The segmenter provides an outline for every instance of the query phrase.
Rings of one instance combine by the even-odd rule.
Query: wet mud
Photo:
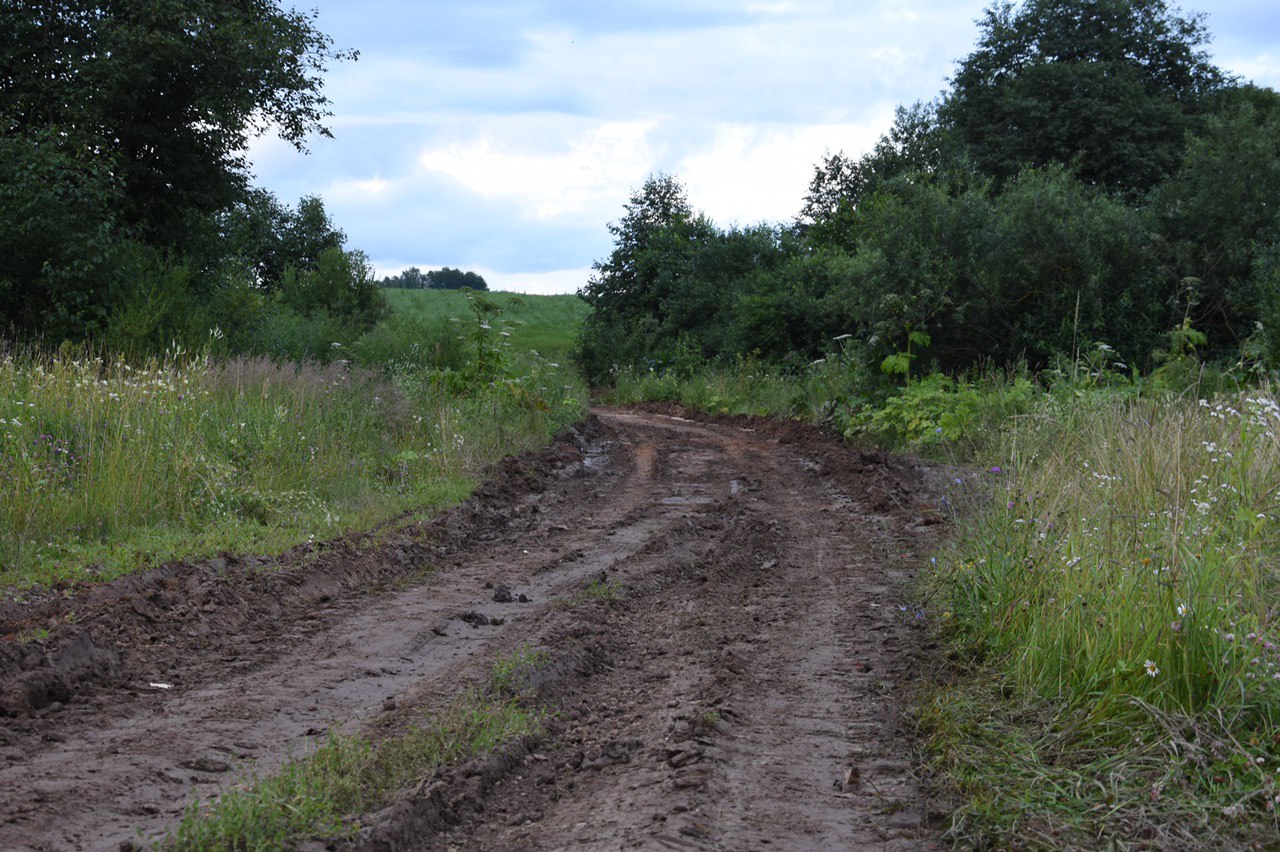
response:
[[[453,699],[518,648],[536,648],[547,662],[531,686],[548,715],[545,730],[403,792],[353,839],[313,845],[377,849],[735,849],[936,848],[943,814],[919,780],[903,710],[930,652],[908,605],[912,574],[947,527],[940,496],[953,473],[911,459],[853,450],[811,426],[746,419],[694,420],[668,409],[603,409],[545,450],[501,463],[471,501],[428,522],[396,525],[269,560],[230,556],[160,569],[110,584],[51,591],[0,606],[0,849],[122,849],[164,838],[193,798],[208,798],[251,771],[266,772],[306,750],[333,727],[376,736]]]

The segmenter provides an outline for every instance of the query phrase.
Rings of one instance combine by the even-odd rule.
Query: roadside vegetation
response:
[[[0,576],[7,587],[101,580],[166,561],[224,552],[271,552],[369,527],[395,516],[459,501],[469,493],[487,464],[542,443],[585,411],[585,388],[572,370],[510,344],[515,334],[497,303],[480,294],[456,297],[434,308],[422,307],[446,293],[418,293],[414,303],[438,316],[425,327],[395,311],[351,347],[358,360],[334,358],[327,363],[279,363],[262,356],[215,357],[173,351],[163,357],[133,362],[83,354],[6,353],[0,358],[0,475],[7,496],[0,508]],[[522,328],[551,347],[567,347],[572,331],[559,309],[549,309],[551,328]]]
[[[691,208],[677,179],[656,175],[634,194],[614,229],[615,247],[583,292],[592,306],[578,350],[583,367],[611,401],[669,400],[708,414],[789,417],[825,425],[854,442],[908,451],[981,471],[978,486],[961,474],[939,507],[957,520],[957,540],[921,568],[919,608],[947,662],[914,707],[927,763],[957,804],[947,836],[963,848],[1274,846],[1280,838],[1280,637],[1276,633],[1280,539],[1280,405],[1275,392],[1280,224],[1280,94],[1236,80],[1207,61],[1204,20],[1158,3],[1027,2],[990,7],[978,43],[938,102],[900,109],[894,127],[861,159],[832,154],[818,165],[803,211],[791,225],[721,229]]]
[[[959,538],[923,577],[927,610],[955,663],[955,680],[921,703],[921,719],[936,766],[964,795],[952,831],[964,843],[1002,845],[1012,836],[1039,847],[1118,841],[1161,848],[1194,845],[1212,836],[1222,843],[1276,843],[1280,836],[1280,637],[1275,633],[1280,578],[1274,564],[1280,541],[1280,406],[1270,385],[1202,398],[1194,387],[1182,395],[1149,396],[1112,389],[1071,396],[1046,395],[1000,433],[987,504],[962,519]]]

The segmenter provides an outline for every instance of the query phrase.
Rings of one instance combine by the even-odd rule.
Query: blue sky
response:
[[[686,185],[692,204],[722,225],[791,220],[799,209],[814,166],[826,151],[864,152],[890,126],[895,106],[936,97],[957,62],[973,48],[984,2],[889,0],[611,0],[466,0],[459,2],[300,0],[299,8],[316,8],[318,25],[341,48],[359,49],[360,61],[336,64],[326,77],[334,139],[314,139],[305,158],[271,136],[256,140],[249,152],[257,182],[291,204],[304,195],[321,195],[334,221],[383,273],[445,265],[480,271],[495,288],[535,292],[572,292],[586,282],[592,264],[612,248],[606,224],[619,218],[629,194],[653,172],[672,173]],[[1280,5],[1271,0],[1184,4],[1207,15],[1218,65],[1259,84],[1280,88]]]

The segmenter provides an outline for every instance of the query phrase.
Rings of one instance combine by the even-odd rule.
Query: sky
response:
[[[932,100],[944,90],[957,62],[973,49],[985,0],[427,0],[297,0],[296,8],[316,10],[316,26],[341,49],[356,48],[360,60],[332,64],[325,78],[333,139],[314,137],[305,157],[271,135],[256,139],[248,154],[256,182],[290,204],[307,195],[321,196],[332,219],[383,275],[450,266],[480,272],[493,288],[532,293],[575,292],[613,247],[607,225],[621,217],[629,196],[654,172],[673,175],[685,185],[691,205],[723,227],[792,220],[799,210],[815,166],[828,151],[860,156],[890,127],[896,106]],[[1258,84],[1280,89],[1280,5],[1273,0],[1204,0],[1181,8],[1205,13],[1218,66]]]

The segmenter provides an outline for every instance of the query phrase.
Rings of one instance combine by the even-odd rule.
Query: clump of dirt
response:
[[[69,630],[60,633],[55,640],[0,645],[0,671],[19,672],[0,683],[0,712],[10,715],[17,715],[58,702],[67,702],[83,683],[110,679],[119,669],[119,655],[111,650],[99,647],[84,630]]]

